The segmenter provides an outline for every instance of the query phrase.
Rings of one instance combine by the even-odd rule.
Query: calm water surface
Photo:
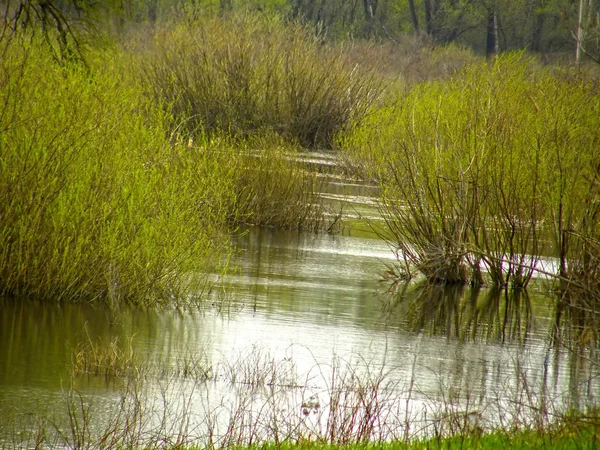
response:
[[[499,333],[499,318],[504,316],[501,297],[494,316],[480,315],[478,325],[464,318],[484,309],[485,293],[475,296],[467,290],[452,294],[433,292],[432,300],[437,306],[428,311],[403,308],[386,309],[385,285],[377,282],[387,263],[393,262],[393,255],[382,241],[363,237],[319,235],[269,230],[253,230],[238,238],[237,271],[222,281],[205,307],[193,312],[129,310],[112,311],[100,306],[53,305],[27,301],[2,300],[0,310],[0,415],[62,410],[65,404],[65,394],[72,387],[94,406],[98,424],[108,420],[125,382],[94,375],[72,375],[72,361],[77,347],[88,342],[117,342],[122,348],[133,348],[138,359],[175,370],[191,359],[210,369],[211,381],[205,384],[186,377],[155,373],[146,380],[146,400],[160,410],[164,397],[170,397],[174,410],[185,405],[200,431],[210,413],[220,408],[222,423],[251,388],[253,377],[266,367],[278,370],[269,395],[253,397],[255,410],[274,398],[274,388],[284,396],[286,407],[301,417],[308,396],[319,399],[315,410],[325,411],[334,379],[352,371],[357,378],[383,373],[388,391],[392,390],[396,415],[421,420],[437,406],[476,411],[490,423],[497,421],[497,407],[513,408],[518,401],[582,407],[595,401],[600,388],[595,365],[564,350],[550,349],[547,338],[551,319],[549,300],[538,294],[529,294],[531,317],[516,325],[519,314],[515,315],[509,333]],[[333,183],[325,195],[348,195]],[[363,213],[371,206],[363,202]],[[463,330],[468,322],[471,332]]]

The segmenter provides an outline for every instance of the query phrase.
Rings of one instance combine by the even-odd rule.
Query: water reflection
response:
[[[122,401],[119,392],[128,385],[127,381],[86,374],[72,377],[73,350],[83,343],[117,342],[124,350],[131,347],[140,360],[171,368],[190,358],[205,361],[212,375],[209,381],[187,377],[176,371],[154,372],[144,379],[143,401],[160,417],[162,405],[170,402],[174,418],[182,417],[180,408],[187,408],[190,425],[198,435],[205,435],[210,422],[226,428],[241,407],[255,416],[243,418],[258,427],[276,417],[295,428],[326,435],[328,424],[340,419],[331,416],[332,406],[347,391],[346,401],[359,401],[357,388],[382,402],[370,406],[382,407],[388,433],[405,436],[431,429],[443,415],[475,411],[483,424],[496,425],[500,417],[531,420],[531,409],[524,410],[524,403],[538,411],[567,406],[582,407],[595,402],[599,388],[597,355],[589,352],[584,355],[549,345],[548,335],[554,319],[549,301],[539,294],[413,284],[404,286],[393,305],[387,305],[378,278],[392,254],[382,241],[346,236],[330,236],[254,229],[238,238],[237,271],[222,281],[219,291],[200,310],[184,312],[123,309],[116,311],[85,305],[59,305],[5,298],[0,305],[0,415],[10,410],[25,413],[65,409],[64,394],[72,387],[96,408],[97,424],[108,421]],[[253,429],[257,436],[268,435],[269,429]],[[357,415],[369,405],[361,405]]]
[[[423,281],[418,283],[404,283],[385,306],[397,321],[404,320],[414,331],[424,331],[431,334],[442,334],[449,338],[464,339],[483,339],[487,342],[504,342],[508,339],[513,342],[524,343],[532,331],[533,314],[531,298],[527,290],[515,289],[510,290],[491,288],[485,289],[460,285],[450,285],[434,284]],[[537,299],[543,302],[543,296]]]

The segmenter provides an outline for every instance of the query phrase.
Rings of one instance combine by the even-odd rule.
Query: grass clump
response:
[[[519,54],[502,56],[493,62],[471,65],[449,80],[416,85],[396,104],[378,109],[341,140],[342,149],[351,154],[367,174],[379,180],[383,189],[381,208],[389,230],[386,237],[398,252],[408,276],[412,276],[411,270],[422,273],[431,282],[480,284],[486,281],[498,286],[526,287],[534,273],[548,271],[539,265],[540,255],[555,256],[560,263],[559,274],[564,278],[575,276],[574,269],[584,261],[589,261],[585,277],[592,275],[598,258],[589,257],[575,241],[597,242],[598,230],[590,225],[597,216],[598,144],[600,140],[600,98],[595,84],[585,77],[541,68],[532,60]]]
[[[286,22],[280,18],[248,14],[222,18],[213,18],[171,26],[156,32],[153,44],[143,51],[142,66],[146,85],[153,98],[162,103],[185,132],[195,136],[201,130],[210,133],[222,131],[235,136],[245,137],[267,130],[308,147],[331,147],[333,136],[352,120],[362,117],[380,92],[380,85],[368,71],[349,61],[342,51],[327,47],[321,39],[301,25]]]

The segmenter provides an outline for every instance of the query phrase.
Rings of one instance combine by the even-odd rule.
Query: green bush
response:
[[[166,118],[160,110],[147,102],[137,86],[123,82],[120,74],[106,67],[93,74],[76,66],[63,67],[55,63],[46,49],[35,41],[29,45],[10,45],[1,63],[0,114],[0,293],[17,295],[33,295],[39,298],[105,300],[114,303],[123,301],[151,305],[186,300],[189,293],[198,293],[205,280],[201,275],[189,276],[190,272],[205,272],[219,267],[221,255],[228,248],[228,239],[222,230],[228,212],[221,206],[233,192],[227,176],[209,155],[194,154],[184,145],[172,145],[167,141]]]
[[[452,79],[414,86],[397,104],[376,110],[354,130],[340,139],[340,145],[367,174],[380,180],[383,188],[382,208],[389,226],[388,238],[414,266],[431,280],[447,282],[483,282],[480,268],[487,267],[494,284],[526,287],[541,253],[557,257],[562,267],[561,274],[566,278],[584,257],[575,240],[598,240],[597,226],[598,202],[600,123],[600,97],[594,83],[575,73],[555,71],[540,67],[532,60],[518,54],[502,56],[490,64],[485,62],[469,66]],[[598,258],[586,258],[597,265]],[[598,269],[588,268],[588,275]]]
[[[210,133],[218,131],[241,137],[245,137],[266,131],[273,132],[306,146],[331,147],[333,136],[353,119],[362,117],[379,93],[381,86],[368,71],[350,63],[342,51],[329,48],[316,36],[300,25],[285,22],[280,18],[248,14],[227,19],[213,18],[174,26],[156,33],[153,44],[142,52],[142,70],[147,88],[155,100],[163,103],[176,120],[176,128],[195,136],[200,130]]]

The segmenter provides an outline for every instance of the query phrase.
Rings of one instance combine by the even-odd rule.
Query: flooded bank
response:
[[[532,291],[525,300],[527,308],[508,312],[503,298],[484,290],[424,291],[415,284],[410,294],[420,299],[421,310],[409,306],[389,308],[385,287],[378,281],[386,264],[394,258],[384,241],[362,237],[257,229],[237,237],[236,271],[221,281],[206,304],[197,310],[184,312],[129,309],[110,310],[101,306],[52,304],[4,299],[0,311],[0,402],[3,413],[23,416],[34,413],[52,414],[64,409],[71,389],[93,408],[96,426],[109,423],[116,408],[123,408],[122,392],[132,388],[125,377],[73,372],[74,355],[85,343],[113,344],[145,365],[134,393],[151,412],[145,428],[161,425],[160,416],[168,410],[169,428],[184,416],[198,442],[230,431],[231,420],[239,420],[253,427],[240,429],[238,439],[273,439],[271,420],[279,420],[283,428],[319,437],[344,418],[331,408],[343,401],[352,403],[358,421],[370,406],[380,417],[369,432],[373,438],[394,438],[431,433],[444,414],[457,414],[464,419],[475,417],[483,427],[499,426],[499,417],[525,419],[533,414],[532,408],[582,408],[595,403],[600,387],[595,356],[584,357],[548,344],[553,312],[547,297]],[[59,414],[68,429],[69,414]]]

